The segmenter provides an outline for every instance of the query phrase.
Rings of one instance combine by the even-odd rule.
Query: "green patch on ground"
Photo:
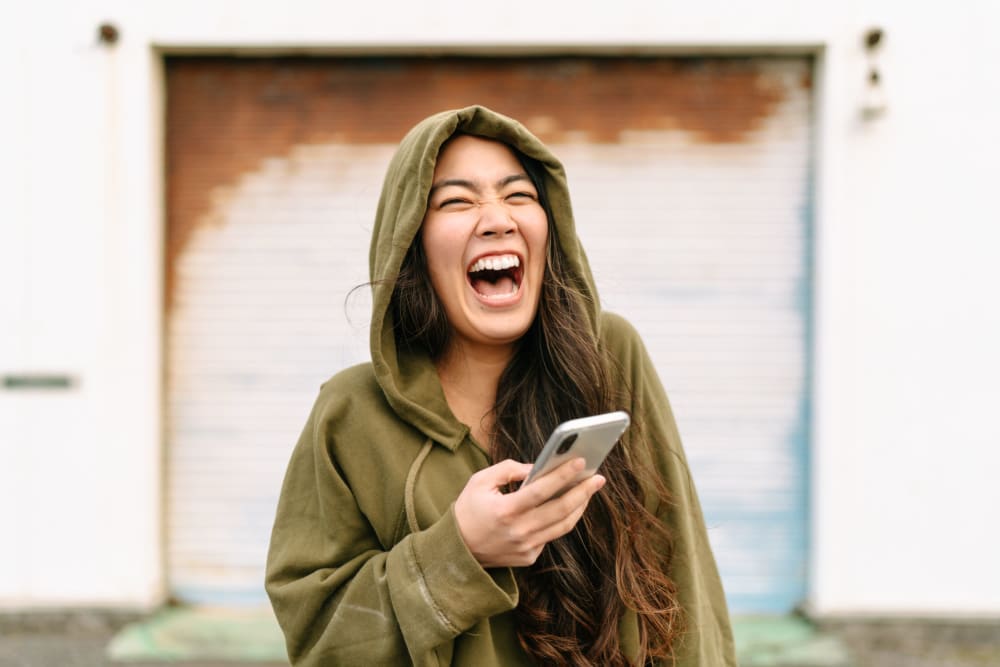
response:
[[[803,618],[795,616],[773,616],[769,617],[743,617],[734,619],[733,628],[740,667],[853,667],[854,663],[842,641],[833,636],[819,632],[813,625]]]
[[[284,640],[275,618],[269,609],[222,609],[198,607],[194,608],[166,608],[141,621],[127,625],[108,645],[107,654],[111,660],[125,662],[156,662],[210,661],[287,663]]]

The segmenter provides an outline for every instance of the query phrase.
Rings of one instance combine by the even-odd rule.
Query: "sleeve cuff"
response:
[[[512,570],[508,568],[484,569],[471,553],[461,536],[452,505],[444,516],[429,528],[411,536],[411,544],[414,568],[425,584],[427,593],[446,624],[451,626],[455,636],[483,619],[515,608],[518,601],[518,593]]]

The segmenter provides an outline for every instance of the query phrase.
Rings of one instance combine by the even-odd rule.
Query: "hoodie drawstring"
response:
[[[408,470],[404,488],[404,505],[407,522],[411,533],[417,533],[420,529],[417,520],[414,507],[414,490],[417,474],[424,461],[429,454],[433,446],[433,441],[428,438]]]

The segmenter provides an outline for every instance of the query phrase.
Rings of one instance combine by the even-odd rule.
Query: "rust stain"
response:
[[[746,141],[785,97],[785,83],[754,59],[721,58],[557,57],[517,58],[167,58],[167,249],[166,304],[171,308],[176,262],[198,224],[212,224],[207,215],[215,197],[223,196],[242,174],[256,170],[264,158],[284,155],[295,145],[333,142],[356,143],[396,143],[416,121],[440,110],[480,103],[521,120],[545,142],[578,141],[614,144],[628,130],[681,130],[700,142],[723,143]],[[812,85],[807,72],[800,85]]]

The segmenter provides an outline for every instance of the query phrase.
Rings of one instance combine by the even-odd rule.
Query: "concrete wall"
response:
[[[153,605],[164,596],[161,527],[163,513],[161,445],[162,87],[159,53],[213,49],[423,52],[461,50],[620,52],[805,52],[818,54],[816,198],[813,536],[810,605],[816,613],[1000,614],[1000,532],[993,530],[1000,494],[992,472],[1000,467],[999,384],[1000,264],[993,259],[1000,242],[991,178],[1000,148],[1000,78],[994,74],[1000,48],[992,32],[1000,20],[1000,6],[988,0],[945,2],[804,3],[788,0],[742,3],[623,2],[582,10],[578,3],[474,7],[449,0],[426,4],[222,2],[89,2],[35,2],[30,8],[2,10],[11,35],[0,48],[2,156],[0,170],[0,373],[67,373],[75,383],[67,390],[0,390],[0,526],[6,527],[0,557],[0,606]],[[887,31],[877,62],[884,76],[887,110],[877,119],[862,118],[867,64],[861,36],[873,24]],[[111,47],[97,43],[97,26],[104,20],[119,26],[122,39]]]

